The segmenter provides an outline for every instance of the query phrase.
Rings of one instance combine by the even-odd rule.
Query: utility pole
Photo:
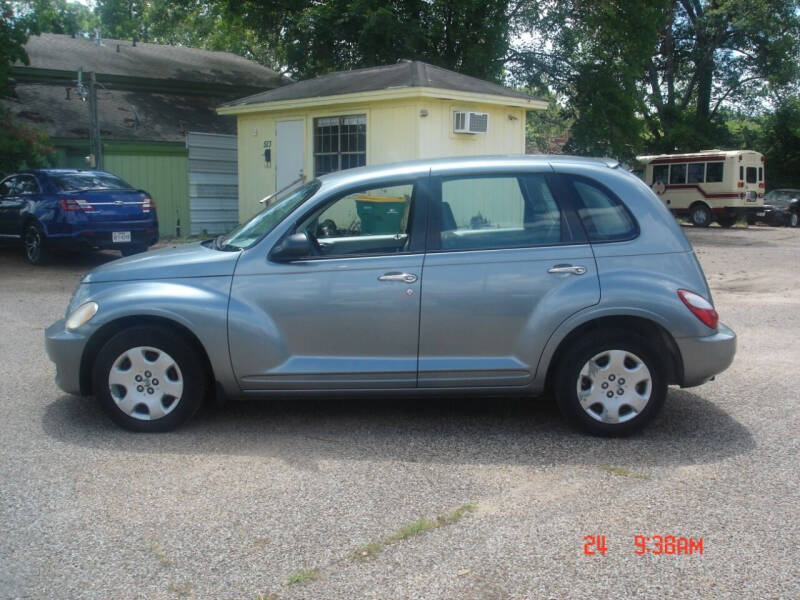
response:
[[[78,71],[78,79],[77,92],[84,102],[88,100],[90,150],[91,154],[94,158],[94,168],[99,169],[103,169],[102,143],[98,115],[97,92],[97,87],[96,76],[94,72],[88,73],[89,78],[89,82],[88,86],[84,85],[83,80],[83,70],[81,66]]]

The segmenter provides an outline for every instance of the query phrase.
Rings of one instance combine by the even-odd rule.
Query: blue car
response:
[[[158,241],[158,223],[155,204],[148,192],[136,189],[115,175],[107,172],[70,169],[38,169],[18,172],[0,180],[0,239],[23,241],[27,260],[36,266],[45,263],[51,252],[60,249],[117,249],[125,256],[142,252]]]

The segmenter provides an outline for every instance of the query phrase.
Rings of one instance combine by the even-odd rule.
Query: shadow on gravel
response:
[[[316,460],[377,460],[451,464],[578,465],[684,465],[713,462],[749,451],[755,447],[751,432],[711,402],[685,390],[671,390],[661,415],[643,433],[624,439],[603,439],[583,435],[568,429],[551,399],[446,399],[254,400],[244,403],[231,403],[223,410],[202,409],[186,426],[169,434],[133,434],[116,427],[92,400],[64,395],[48,406],[43,419],[44,433],[65,443],[116,453],[258,456],[277,458],[293,465],[312,466]]]
[[[0,268],[15,269],[21,271],[33,270],[37,273],[45,273],[50,271],[73,270],[82,270],[87,271],[121,257],[120,253],[116,251],[88,251],[84,252],[76,251],[72,252],[68,251],[53,253],[45,266],[34,266],[29,264],[26,259],[22,247],[3,243],[0,247]]]

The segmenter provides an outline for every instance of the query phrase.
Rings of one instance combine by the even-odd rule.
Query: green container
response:
[[[397,197],[366,195],[356,197],[356,207],[358,216],[361,222],[361,234],[394,234],[401,233],[402,222],[406,212],[407,200],[403,197]]]

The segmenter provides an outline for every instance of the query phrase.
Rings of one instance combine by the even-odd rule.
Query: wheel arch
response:
[[[88,396],[93,395],[92,382],[92,370],[99,351],[111,338],[119,332],[130,327],[151,325],[158,326],[171,330],[181,336],[194,347],[201,357],[208,379],[208,390],[215,390],[216,379],[212,365],[204,346],[196,335],[186,326],[174,320],[165,317],[149,315],[138,315],[121,317],[103,325],[90,337],[85,347],[81,358],[79,380],[81,394]]]
[[[657,339],[666,350],[670,360],[666,361],[666,367],[667,383],[672,384],[681,384],[683,380],[683,365],[679,348],[671,334],[661,325],[654,321],[641,316],[625,314],[618,314],[594,318],[577,325],[560,340],[548,363],[545,379],[545,385],[546,389],[552,389],[553,378],[559,362],[567,349],[574,341],[591,332],[596,332],[602,330],[617,331],[627,331],[648,340]]]

